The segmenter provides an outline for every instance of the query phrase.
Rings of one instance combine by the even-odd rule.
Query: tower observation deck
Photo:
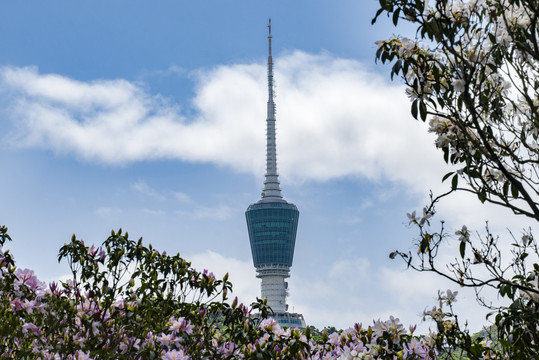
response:
[[[266,167],[264,186],[261,199],[247,208],[246,217],[253,262],[257,272],[257,277],[261,279],[261,292],[262,298],[267,298],[268,304],[273,309],[273,317],[281,326],[305,328],[305,322],[302,315],[288,312],[288,306],[285,301],[288,294],[288,283],[284,280],[290,276],[290,267],[292,266],[299,215],[299,211],[295,205],[284,200],[282,195],[277,171],[276,150],[274,89],[273,80],[273,64],[271,50],[271,18],[268,25],[269,30],[268,81],[268,95],[266,124],[267,128]]]

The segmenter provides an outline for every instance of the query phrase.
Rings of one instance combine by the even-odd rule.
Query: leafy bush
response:
[[[16,268],[14,258],[5,247],[6,241],[11,240],[5,227],[0,227],[0,356],[4,358],[29,359],[233,359],[343,359],[364,358],[391,359],[397,358],[432,359],[436,351],[432,347],[435,340],[429,337],[420,339],[407,332],[394,317],[385,322],[377,321],[365,329],[359,324],[340,333],[321,332],[315,341],[309,329],[304,332],[297,329],[283,329],[269,316],[271,312],[264,301],[258,300],[248,308],[235,299],[229,304],[226,298],[233,288],[226,275],[221,281],[208,271],[197,271],[179,255],[170,256],[143,245],[142,240],[134,241],[120,231],[114,232],[99,247],[89,246],[75,236],[59,250],[59,260],[67,260],[72,273],[71,280],[47,285],[39,281],[32,270]]]

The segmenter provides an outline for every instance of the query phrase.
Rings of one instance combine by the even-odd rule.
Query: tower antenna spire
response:
[[[271,18],[269,18],[268,27],[268,31],[269,31],[268,35],[269,43],[269,56],[271,56],[271,41],[272,37],[271,32]]]
[[[271,50],[271,42],[272,38],[271,31],[271,17],[268,23],[268,41],[269,45],[268,60],[268,91],[267,114],[267,131],[266,170],[264,186],[262,193],[262,199],[270,198],[274,198],[282,199],[280,184],[277,171],[276,151],[275,110],[274,95],[273,72],[273,64]]]

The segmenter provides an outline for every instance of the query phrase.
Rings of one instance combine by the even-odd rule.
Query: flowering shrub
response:
[[[226,300],[232,286],[226,276],[219,281],[208,271],[198,272],[178,255],[170,256],[143,245],[141,240],[133,241],[120,231],[114,232],[100,247],[88,246],[74,237],[60,249],[59,260],[66,259],[72,271],[72,278],[64,282],[45,284],[39,281],[32,270],[16,268],[14,258],[4,246],[10,238],[5,227],[0,227],[0,358],[27,359],[235,359],[431,359],[435,356],[435,337],[418,338],[413,336],[413,329],[408,333],[395,317],[385,322],[377,321],[365,329],[359,324],[340,333],[324,334],[319,341],[312,340],[309,329],[304,332],[297,329],[283,329],[269,316],[269,310],[264,301],[259,300],[249,308],[234,299],[229,305]]]

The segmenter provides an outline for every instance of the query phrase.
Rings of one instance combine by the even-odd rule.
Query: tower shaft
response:
[[[288,311],[288,306],[286,303],[286,298],[288,294],[288,284],[284,279],[289,277],[289,270],[279,271],[279,269],[269,269],[268,273],[264,273],[260,271],[257,272],[257,277],[261,279],[261,297],[267,299],[267,303],[275,313],[282,313]]]

